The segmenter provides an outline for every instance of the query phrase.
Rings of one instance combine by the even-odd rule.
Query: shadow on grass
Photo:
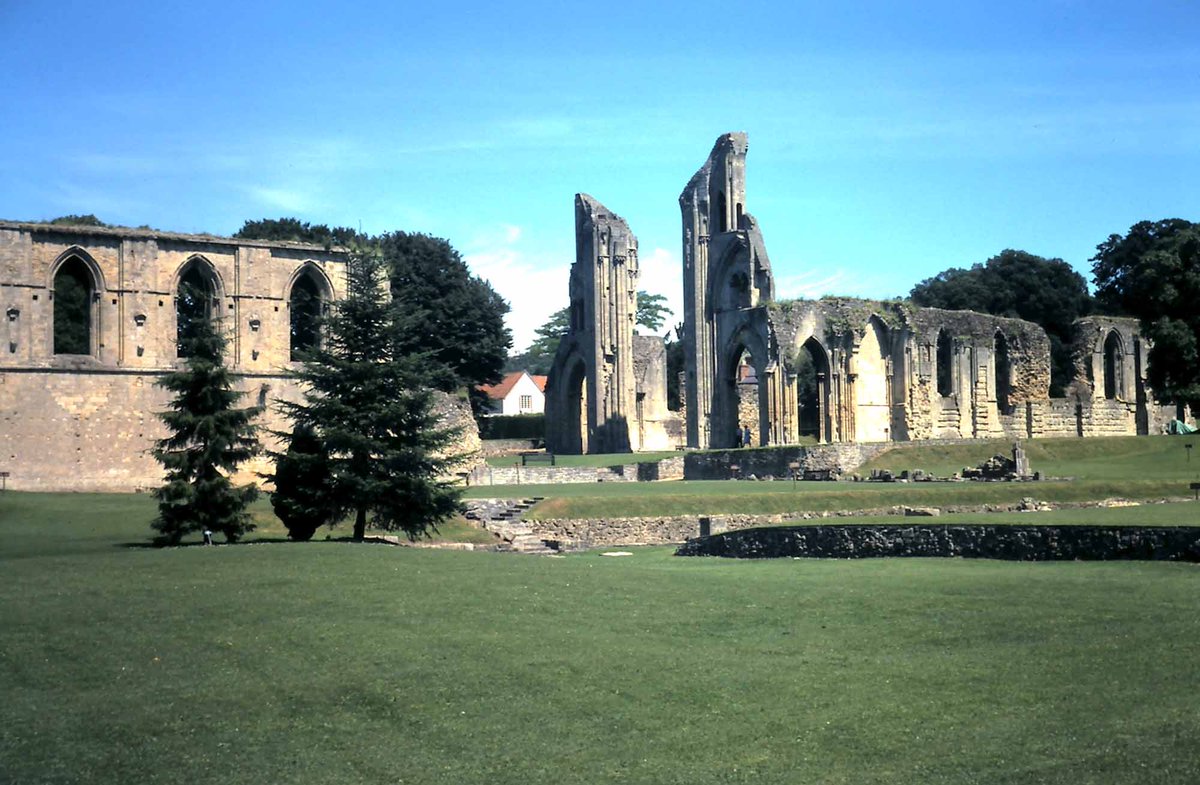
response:
[[[395,544],[384,541],[379,535],[369,535],[363,540],[357,541],[351,536],[326,537],[319,539],[315,538],[305,541],[297,541],[285,537],[265,537],[231,542],[216,542],[208,545],[202,542],[168,543],[151,540],[114,543],[112,547],[124,549],[139,549],[154,550],[175,548],[236,547],[259,545],[340,543],[354,543],[368,545],[387,545],[395,548]],[[409,542],[434,542],[433,538],[409,538]]]

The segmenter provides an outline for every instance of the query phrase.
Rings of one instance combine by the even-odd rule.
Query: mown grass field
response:
[[[1200,455],[1189,461],[1183,437],[1117,437],[1090,439],[1050,439],[1025,443],[1034,469],[1049,477],[1074,478],[1033,483],[904,483],[706,481],[551,485],[481,486],[468,490],[469,497],[546,496],[530,515],[542,518],[576,518],[708,514],[793,514],[879,509],[900,505],[940,507],[1016,503],[1026,496],[1049,502],[1074,503],[1118,497],[1142,501],[1193,496],[1188,484],[1200,481]],[[937,446],[902,444],[859,469],[864,476],[873,468],[923,469],[944,477],[1012,447],[1007,441]],[[1174,508],[1190,516],[1183,506]]]
[[[616,783],[1194,783],[1200,780],[1200,711],[1195,703],[1200,625],[1200,567],[1165,563],[1010,563],[958,560],[746,561],[675,558],[669,549],[642,549],[623,559],[591,553],[558,558],[422,550],[332,542],[265,542],[222,547],[144,548],[152,506],[145,497],[0,494],[0,781],[18,783]]]

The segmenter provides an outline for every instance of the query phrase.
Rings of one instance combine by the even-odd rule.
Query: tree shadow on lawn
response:
[[[201,542],[185,542],[173,544],[158,542],[152,540],[114,543],[112,547],[126,549],[139,549],[156,550],[174,548],[235,547],[259,545],[269,545],[292,544],[296,545],[330,543],[344,543],[370,545],[384,545],[397,548],[397,543],[388,542],[379,535],[369,535],[364,540],[356,542],[352,536],[327,537],[320,539],[315,538],[305,541],[295,541],[284,536],[256,538],[230,542],[215,542],[208,544]],[[409,539],[410,542],[420,542],[423,538]],[[424,538],[429,542],[433,538]]]

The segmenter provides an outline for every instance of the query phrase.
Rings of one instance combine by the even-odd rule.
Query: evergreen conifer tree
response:
[[[275,434],[288,443],[286,451],[269,453],[275,460],[275,473],[271,478],[274,485],[271,500],[274,511],[287,529],[289,538],[295,541],[308,541],[322,525],[335,525],[343,511],[338,506],[330,484],[329,456],[324,443],[311,426],[299,425],[289,434]]]
[[[309,428],[322,439],[328,477],[325,502],[306,501],[310,509],[326,511],[355,514],[353,538],[362,541],[367,525],[416,537],[459,511],[461,490],[444,479],[458,459],[443,452],[456,430],[440,426],[432,409],[433,400],[424,373],[429,356],[417,345],[425,312],[411,303],[397,308],[389,297],[385,270],[377,254],[352,254],[347,267],[347,296],[336,303],[325,322],[321,343],[293,375],[305,391],[301,402],[281,402],[280,406],[296,427],[291,434],[280,434],[288,444]]]
[[[207,530],[220,533],[231,543],[253,529],[246,506],[257,497],[255,485],[234,486],[230,477],[237,467],[260,450],[253,421],[259,412],[258,408],[234,408],[243,394],[232,389],[233,376],[222,359],[226,341],[210,319],[199,319],[188,339],[186,366],[163,377],[157,384],[175,394],[167,411],[159,414],[170,434],[156,444],[153,454],[166,470],[165,483],[153,493],[158,500],[159,516],[153,524],[163,542],[176,545],[185,534]]]

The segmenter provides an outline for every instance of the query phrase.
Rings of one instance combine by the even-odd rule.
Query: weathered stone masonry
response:
[[[639,273],[636,238],[625,221],[587,194],[575,195],[576,238],[576,260],[571,269],[569,288],[569,326],[556,353],[546,386],[546,446],[551,452],[565,454],[610,453],[663,449],[669,446],[666,424],[670,417],[666,404],[665,345],[660,337],[634,335],[637,306],[636,296]]]
[[[737,447],[742,426],[751,427],[753,445],[796,444],[804,427],[821,442],[880,442],[922,439],[1137,434],[1157,432],[1177,409],[1156,404],[1146,382],[1146,347],[1135,320],[1100,317],[1079,320],[1076,380],[1067,399],[1050,399],[1050,340],[1037,324],[976,313],[920,308],[903,301],[882,302],[844,298],[775,302],[773,277],[761,229],[746,207],[745,162],[748,146],[744,132],[720,136],[708,158],[681,194],[685,325],[687,446],[699,448]],[[816,377],[811,387],[800,389],[800,367]]]
[[[205,292],[203,307],[217,318],[229,337],[229,362],[249,403],[266,404],[278,398],[294,399],[299,391],[281,373],[291,360],[294,308],[317,312],[344,292],[344,254],[304,244],[252,241],[151,231],[0,222],[0,313],[5,331],[0,349],[0,471],[10,471],[9,487],[27,490],[123,491],[160,484],[162,471],[147,450],[164,433],[155,412],[164,410],[168,396],[153,383],[166,371],[177,366],[177,314],[181,281],[199,282]],[[67,354],[55,345],[54,318],[78,318],[84,343],[67,348],[88,350]],[[83,311],[71,312],[55,305],[56,283],[63,297],[76,296]],[[243,467],[241,478],[250,479],[268,465],[262,459]],[[270,409],[259,422],[271,429],[284,425]]]

